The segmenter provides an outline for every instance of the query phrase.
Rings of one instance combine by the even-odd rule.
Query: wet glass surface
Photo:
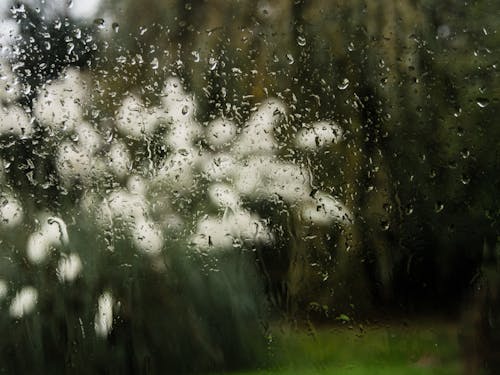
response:
[[[494,374],[500,368],[499,181],[500,145],[499,4],[491,0],[458,3],[450,1],[295,1],[61,0],[3,1],[0,5],[0,363],[1,373],[177,374],[181,373]]]

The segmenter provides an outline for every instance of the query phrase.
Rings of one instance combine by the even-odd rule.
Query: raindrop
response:
[[[480,108],[484,108],[488,106],[489,104],[489,99],[482,97],[480,97],[476,99],[477,106],[478,105]]]
[[[67,6],[68,8],[72,8],[73,6],[73,0],[67,0]]]
[[[96,28],[103,29],[105,26],[105,20],[102,18],[97,18],[94,20],[94,24],[98,27]]]
[[[44,47],[46,50],[50,50],[51,49],[51,45],[49,41],[45,41],[44,43]]]
[[[157,70],[159,66],[159,62],[157,58],[156,57],[154,58],[153,59],[150,64],[151,64],[153,70]]]
[[[350,82],[349,81],[347,78],[344,78],[342,82],[338,85],[338,87],[340,90],[344,90],[348,87]]]
[[[119,31],[119,24],[115,22],[112,25],[113,31],[116,33],[120,32]]]
[[[434,207],[436,213],[438,213],[442,212],[444,208],[444,204],[442,202],[438,201],[437,201]]]
[[[290,65],[294,63],[294,59],[292,55],[289,53],[287,54],[286,55],[287,60]]]
[[[413,213],[414,209],[414,208],[412,204],[408,204],[405,208],[405,214],[407,215],[411,215]]]
[[[191,53],[193,57],[194,62],[199,62],[200,60],[200,56],[198,51],[192,51]]]
[[[298,36],[297,39],[297,44],[300,46],[304,46],[306,45],[306,41],[305,37],[302,36]]]
[[[460,154],[463,159],[467,159],[470,155],[470,151],[466,148],[463,148],[465,149],[461,150]]]
[[[185,115],[189,112],[189,107],[186,105],[185,104],[182,108],[182,114]]]
[[[380,224],[383,231],[385,231],[389,230],[390,226],[390,222],[387,220],[381,220]]]
[[[462,184],[467,185],[469,184],[471,180],[470,181],[470,177],[466,174],[464,174],[466,173],[462,174],[461,179]]]
[[[211,57],[210,57],[208,62],[209,64],[209,70],[211,71],[215,70],[218,64],[217,60],[215,58]]]

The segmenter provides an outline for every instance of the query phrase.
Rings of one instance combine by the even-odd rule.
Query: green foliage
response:
[[[196,371],[225,370],[264,365],[267,355],[267,343],[265,323],[266,311],[260,281],[254,268],[251,254],[197,254],[182,243],[168,243],[160,256],[154,259],[137,253],[117,232],[114,237],[99,236],[97,229],[89,225],[70,228],[71,248],[80,255],[83,265],[82,273],[73,283],[61,282],[54,271],[57,260],[67,249],[53,252],[49,263],[41,267],[30,266],[17,259],[12,259],[7,277],[12,281],[9,285],[15,292],[16,286],[33,285],[39,290],[38,304],[34,311],[19,318],[11,317],[5,299],[0,314],[0,354],[1,372],[18,374],[46,373],[119,374],[156,373],[173,374]],[[98,296],[105,290],[113,296],[113,328],[107,337],[98,336],[94,328]],[[109,241],[113,241],[113,250],[109,246]]]

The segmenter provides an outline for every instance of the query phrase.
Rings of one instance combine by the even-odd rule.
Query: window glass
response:
[[[499,233],[500,149],[499,2],[491,0],[462,2],[449,1],[205,0],[3,0],[0,4],[0,371],[8,374],[59,373],[148,374],[211,373],[245,374],[334,373],[496,374],[500,369],[500,252]]]

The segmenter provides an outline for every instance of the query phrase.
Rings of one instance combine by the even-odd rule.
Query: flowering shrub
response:
[[[5,276],[0,285],[0,296],[9,307],[3,321],[29,318],[41,331],[42,346],[68,331],[82,342],[91,336],[95,342],[87,351],[106,342],[114,343],[106,354],[112,358],[133,355],[138,365],[148,358],[156,369],[165,369],[163,360],[178,371],[216,367],[255,361],[256,352],[265,348],[258,326],[264,312],[257,275],[250,257],[241,252],[263,244],[272,246],[276,238],[267,218],[252,210],[252,202],[282,200],[302,222],[317,225],[350,222],[351,216],[345,207],[332,196],[315,188],[311,169],[286,157],[285,152],[312,154],[341,140],[343,131],[335,124],[327,121],[306,125],[296,133],[289,145],[281,145],[275,136],[287,130],[287,108],[279,99],[268,99],[255,108],[242,128],[230,119],[222,117],[205,124],[198,122],[196,100],[184,91],[180,80],[172,76],[164,83],[158,105],[148,105],[135,94],[127,94],[110,122],[103,121],[92,105],[94,87],[90,78],[78,70],[68,69],[63,75],[40,88],[30,111],[16,104],[16,81],[8,71],[2,84],[6,86],[0,122],[0,136],[5,142],[29,144],[29,153],[4,158],[2,176],[1,230],[5,235],[4,246],[16,255],[8,261],[11,274],[24,273],[12,280]],[[170,353],[163,358],[152,359],[141,351],[161,348]],[[55,323],[69,326],[48,340],[46,329]],[[199,364],[181,364],[177,359],[202,352]],[[166,347],[163,333],[170,332],[177,340],[178,349]],[[43,190],[55,189],[56,203],[44,200]],[[27,181],[19,181],[19,167],[28,165]],[[81,343],[78,356],[72,357],[73,365],[80,362],[85,345]],[[144,343],[140,349],[127,346],[127,340]],[[61,316],[46,316],[52,308],[60,309]],[[55,364],[43,364],[48,369],[57,369]],[[48,171],[45,175],[35,174],[39,169]],[[32,193],[25,184],[36,187]],[[19,234],[11,238],[7,232]],[[139,339],[133,335],[150,336]]]

